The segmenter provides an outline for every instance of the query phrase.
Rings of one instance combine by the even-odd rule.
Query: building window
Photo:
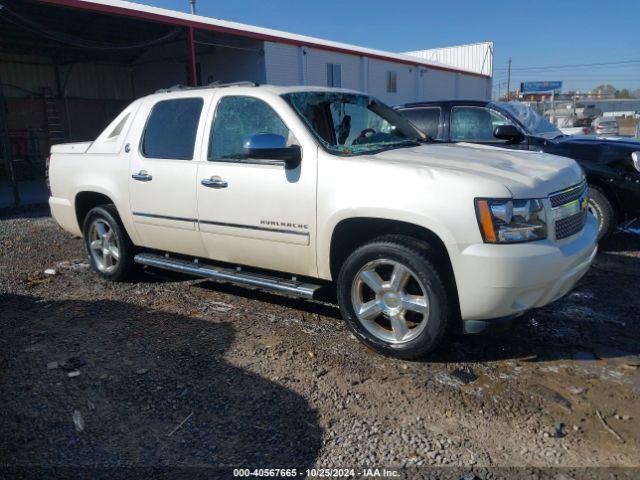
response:
[[[341,65],[339,64],[327,63],[327,86],[332,87],[341,88]]]
[[[397,91],[397,72],[395,71],[387,71],[387,92],[392,93],[398,92]]]

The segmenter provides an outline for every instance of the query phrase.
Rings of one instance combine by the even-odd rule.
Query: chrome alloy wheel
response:
[[[107,221],[100,219],[96,219],[91,225],[89,232],[89,245],[92,258],[99,271],[106,273],[110,273],[117,269],[119,257],[119,249],[117,239],[115,233]]]
[[[407,267],[396,261],[382,258],[371,261],[364,265],[356,275],[352,283],[351,296],[353,307],[357,317],[365,329],[377,338],[386,342],[396,344],[406,343],[420,335],[427,325],[429,313],[429,303],[426,289],[415,273]]]

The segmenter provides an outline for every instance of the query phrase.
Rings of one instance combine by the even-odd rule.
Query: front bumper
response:
[[[568,293],[587,271],[597,252],[597,221],[589,214],[584,229],[578,234],[555,243],[549,240],[527,243],[503,245],[485,244],[473,244],[450,256],[454,270],[460,303],[462,321],[473,320],[485,320],[516,316],[534,308],[545,306]]]

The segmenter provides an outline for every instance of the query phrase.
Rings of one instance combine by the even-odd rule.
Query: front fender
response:
[[[333,213],[319,230],[320,234],[317,241],[318,257],[318,272],[320,278],[331,280],[331,245],[333,235],[338,224],[345,220],[359,218],[372,218],[407,223],[428,230],[440,238],[447,248],[455,243],[452,232],[440,222],[424,215],[417,215],[412,212],[390,208],[374,207],[352,207],[338,210]]]

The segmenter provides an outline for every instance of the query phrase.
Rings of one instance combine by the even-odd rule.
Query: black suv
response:
[[[421,130],[435,140],[442,142],[466,142],[479,143],[514,149],[538,150],[571,158],[577,161],[585,171],[590,187],[589,209],[598,219],[600,231],[599,238],[604,237],[614,229],[618,221],[640,216],[640,142],[631,138],[610,139],[591,136],[567,136],[529,106],[518,102],[498,102],[454,100],[405,104],[396,108]]]

